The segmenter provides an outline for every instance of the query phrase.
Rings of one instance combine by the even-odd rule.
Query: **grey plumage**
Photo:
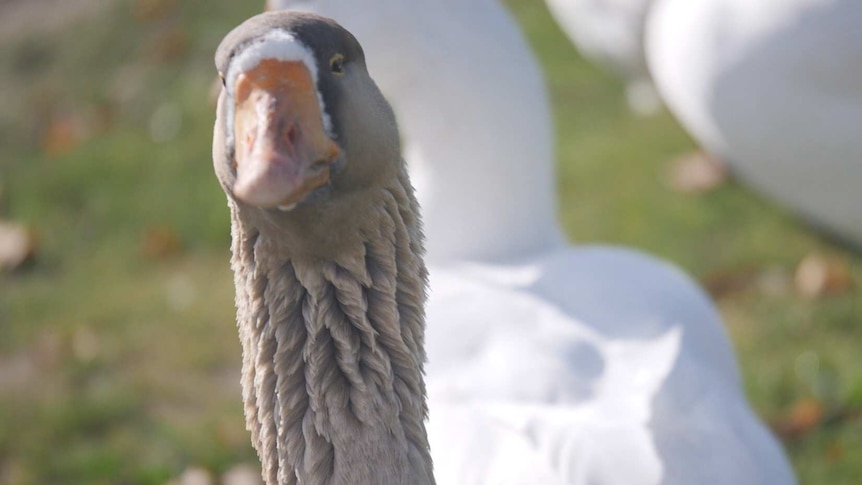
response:
[[[247,205],[232,195],[234,147],[227,146],[225,136],[226,90],[220,96],[213,148],[215,171],[228,196],[232,225],[232,268],[235,274],[238,330],[243,349],[243,396],[247,423],[268,484],[434,484],[424,422],[427,412],[423,374],[424,301],[427,282],[418,209],[401,156],[393,114],[366,72],[361,48],[353,37],[330,20],[311,15],[279,12],[254,17],[228,35],[218,50],[217,66],[224,73],[232,57],[250,42],[274,28],[290,31],[312,49],[321,66],[335,49],[351,61],[343,78],[320,77],[317,87],[332,118],[336,139],[344,154],[328,184],[290,212]]]

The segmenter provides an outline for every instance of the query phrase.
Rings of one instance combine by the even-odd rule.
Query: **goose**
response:
[[[858,135],[862,113],[862,3],[854,0],[657,0],[650,17],[648,32],[648,61],[659,90],[678,120],[706,151],[728,165],[731,171],[756,191],[841,240],[862,248],[862,196],[857,185],[862,176],[862,140]]]
[[[662,104],[648,71],[645,54],[644,37],[647,17],[654,0],[546,0],[546,4],[554,18],[581,54],[605,67],[623,78],[626,83],[626,97],[630,107],[637,115],[653,115],[660,111]]]
[[[242,384],[246,418],[267,484],[434,484],[424,419],[426,415],[423,337],[426,274],[418,209],[400,153],[398,132],[392,111],[366,70],[362,48],[353,36],[335,22],[312,14],[273,12],[252,17],[228,33],[217,49],[216,65],[224,84],[219,96],[213,143],[213,165],[230,206],[238,330],[243,349]]]
[[[792,472],[779,444],[751,410],[742,390],[736,360],[717,311],[701,289],[676,267],[634,250],[609,246],[568,246],[563,241],[548,194],[554,194],[551,126],[542,78],[514,22],[496,2],[462,1],[450,17],[436,2],[359,2],[331,0],[319,2],[271,2],[270,6],[308,9],[337,19],[360,38],[369,57],[369,69],[394,107],[407,144],[408,164],[425,217],[437,213],[441,224],[425,224],[429,248],[430,295],[426,307],[427,378],[430,414],[427,428],[439,484],[782,484],[795,483]],[[463,222],[478,214],[504,222],[489,239]],[[513,217],[503,200],[509,195],[532,209],[531,218]],[[483,82],[469,79],[468,69],[487,73]],[[506,28],[485,29],[485,19],[496,19],[492,25]],[[467,188],[445,192],[450,185],[461,187],[469,176]],[[516,81],[527,71],[535,82]],[[508,150],[498,150],[486,140],[496,140]],[[518,244],[526,234],[535,242]]]
[[[519,254],[561,247],[565,241],[555,219],[556,193],[552,131],[549,103],[540,68],[512,16],[495,0],[447,0],[431,1],[269,0],[268,8],[308,11],[334,18],[360,38],[368,55],[369,68],[396,113],[404,141],[404,153],[423,214],[428,262],[461,260],[500,260]],[[438,174],[461,174],[441,180]],[[500,132],[517,136],[499,136]]]

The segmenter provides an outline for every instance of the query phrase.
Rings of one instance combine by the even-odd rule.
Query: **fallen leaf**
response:
[[[707,292],[715,299],[719,300],[747,290],[753,286],[757,281],[759,273],[756,269],[750,268],[738,268],[740,269],[721,270],[710,273],[703,278],[702,283]]]
[[[846,260],[833,257],[829,257],[816,253],[812,253],[805,257],[797,267],[794,279],[797,291],[803,298],[812,299],[846,293],[853,285],[853,280],[849,265]]]
[[[161,30],[150,44],[148,48],[149,57],[157,62],[164,63],[183,59],[187,55],[189,41],[187,32],[182,27],[174,27]]]
[[[34,258],[37,252],[37,239],[34,231],[22,225],[9,222],[0,221],[0,272],[16,270],[26,263]]]
[[[215,482],[211,473],[203,468],[193,467],[183,472],[180,476],[168,482],[168,485],[213,485]]]
[[[248,464],[240,464],[234,466],[225,473],[222,477],[222,485],[263,485],[259,466]]]
[[[47,126],[42,134],[41,145],[43,152],[50,156],[60,156],[69,153],[75,149],[91,135],[93,130],[87,117],[78,114],[68,113],[60,113],[50,116],[47,122]]]
[[[833,464],[839,461],[844,457],[845,451],[843,446],[840,443],[836,442],[828,446],[825,453],[825,457],[828,462]]]
[[[142,234],[141,239],[141,252],[143,256],[152,259],[165,259],[176,255],[180,253],[182,249],[182,243],[179,237],[171,228],[164,226],[153,226],[145,229]]]
[[[786,440],[796,440],[802,438],[808,434],[822,423],[824,418],[824,409],[822,403],[816,399],[812,398],[806,398],[798,401],[793,404],[787,413],[778,420],[774,427],[777,434]]]
[[[669,183],[672,188],[679,192],[693,195],[707,193],[723,185],[728,180],[728,172],[726,166],[701,150],[694,153],[681,156],[671,161],[669,173]]]
[[[137,20],[144,22],[153,22],[163,20],[172,16],[176,13],[179,2],[176,0],[137,0],[133,7],[134,14]]]

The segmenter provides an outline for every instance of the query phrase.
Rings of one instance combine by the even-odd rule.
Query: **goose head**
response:
[[[339,20],[362,41],[373,76],[395,110],[404,139],[404,153],[423,213],[424,232],[427,236],[427,260],[435,265],[461,261],[509,261],[562,246],[563,238],[555,218],[556,196],[552,128],[549,107],[540,69],[516,23],[499,2],[483,0],[408,0],[270,0],[266,8],[311,11]]]
[[[356,39],[332,20],[308,13],[269,12],[251,18],[228,34],[217,49],[216,64],[223,85],[219,98],[213,150],[215,172],[225,192],[242,209],[272,218],[297,216],[330,206],[345,194],[355,193],[381,185],[394,173],[400,160],[399,136],[392,111],[368,74],[363,51]]]

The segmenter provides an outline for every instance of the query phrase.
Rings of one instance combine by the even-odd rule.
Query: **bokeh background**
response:
[[[213,50],[227,30],[261,9],[264,2],[151,0],[0,0],[0,484],[75,484],[252,483],[240,477],[255,477],[256,460],[244,427],[239,386],[240,351],[234,320],[232,276],[228,267],[229,223],[225,199],[211,170]],[[716,299],[738,353],[748,395],[760,416],[781,436],[803,484],[857,483],[862,473],[862,282],[862,259],[731,181],[716,177],[688,156],[696,147],[667,113],[647,119],[629,113],[619,81],[582,60],[538,0],[507,0],[545,68],[556,119],[561,220],[571,240],[581,243],[603,242],[636,246],[677,263],[695,276]]]

